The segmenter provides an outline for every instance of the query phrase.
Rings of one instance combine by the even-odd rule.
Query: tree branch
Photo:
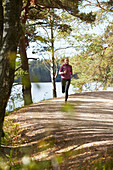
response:
[[[101,3],[97,0],[97,3],[99,7],[105,11],[108,10],[104,8],[99,4]]]
[[[22,69],[22,65],[16,69],[15,68],[15,72],[19,70],[21,67]]]
[[[17,83],[13,84],[13,87],[17,85],[22,85],[22,83]]]
[[[109,9],[107,8],[102,7],[101,2],[100,4],[99,0],[95,0],[97,1],[97,4],[92,2],[88,0],[86,0],[89,4],[84,5],[87,6],[93,6],[101,8],[103,11],[108,11],[108,10],[112,12],[113,12],[112,8],[113,8],[113,7],[110,8]]]
[[[35,60],[39,60],[39,58],[28,58],[28,60],[31,59]]]
[[[59,50],[71,48],[75,48],[79,46],[67,46],[69,47],[60,48],[55,50],[55,52]]]

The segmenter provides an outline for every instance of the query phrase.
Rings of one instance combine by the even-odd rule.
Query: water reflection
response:
[[[31,83],[32,87],[31,93],[32,93],[33,104],[34,103],[36,103],[40,101],[49,99],[53,98],[52,95],[53,97],[52,90],[52,83],[48,82],[46,83]],[[14,86],[12,89],[11,95],[7,106],[6,111],[11,111],[15,109],[16,108],[22,107],[24,104],[24,102],[22,96],[22,86],[20,85],[16,85],[18,86]],[[61,97],[65,95],[63,93],[62,95],[61,88],[61,83],[59,82],[56,83],[57,97]],[[69,94],[75,94],[74,89],[72,85],[70,85],[69,92]]]

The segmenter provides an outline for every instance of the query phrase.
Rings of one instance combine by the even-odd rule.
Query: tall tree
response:
[[[79,78],[79,79],[75,81],[73,79],[73,83],[75,87],[77,87],[78,91],[82,91],[84,87],[91,90],[92,86],[91,87],[91,82],[95,83],[95,90],[98,90],[101,86],[101,88],[105,89],[109,86],[112,86],[113,82],[112,76],[113,72],[112,64],[113,60],[112,54],[113,52],[113,43],[112,45],[113,39],[113,22],[112,18],[113,12],[113,3],[111,0],[107,1],[97,1],[99,0],[94,1],[86,0],[83,6],[86,8],[85,10],[87,10],[87,6],[88,8],[92,8],[97,15],[95,25],[93,25],[92,29],[87,28],[87,33],[82,33],[81,29],[78,35],[74,37],[80,44],[78,48],[77,49],[80,53],[77,54],[73,59],[73,69],[76,65],[75,72],[78,72]],[[93,30],[93,29],[96,30],[94,35]],[[90,33],[88,33],[88,29],[90,30]],[[96,36],[96,33],[97,29],[98,31]],[[99,27],[101,28],[99,32]],[[101,85],[98,84],[101,83]]]
[[[52,15],[50,17],[50,24],[51,36],[51,40],[50,38],[51,42],[51,51],[52,55],[51,70],[51,76],[53,88],[53,97],[57,97],[56,88],[56,84],[55,69],[55,61],[54,50],[55,52],[54,45],[54,28],[53,30],[54,24],[54,10],[52,10]]]
[[[26,48],[27,48],[26,44],[26,40],[25,33],[26,35],[25,29],[25,25],[27,20],[27,16],[29,11],[30,1],[28,1],[25,6],[23,11],[24,11],[22,16],[21,16],[22,32],[22,33],[19,44],[19,51],[21,58],[22,69],[24,72],[22,75],[22,88],[24,103],[24,105],[28,105],[34,102],[32,102],[31,89],[31,85],[29,72],[29,68],[27,55]]]
[[[78,72],[79,78],[79,79],[75,81],[73,79],[73,83],[75,87],[78,87],[78,90],[81,91],[83,90],[83,86],[85,86],[87,90],[89,88],[91,91],[92,89],[91,82],[95,83],[95,88],[93,88],[93,90],[97,90],[101,87],[105,89],[109,86],[112,86],[113,84],[113,77],[112,79],[113,71],[113,64],[112,66],[113,60],[113,55],[112,57],[113,51],[113,23],[110,23],[103,34],[98,36],[96,34],[92,35],[84,34],[86,35],[81,35],[82,40],[85,40],[84,41],[85,43],[82,41],[81,50],[83,51],[75,56],[74,57],[72,65],[76,65],[75,72]],[[82,47],[83,45],[83,49]]]
[[[0,13],[1,17],[0,24],[0,38],[2,41],[1,40],[0,51],[0,95],[1,93],[0,102],[0,144],[1,142],[2,128],[5,114],[5,110],[10,94],[13,82],[14,82],[15,63],[17,49],[18,43],[20,36],[20,17],[22,1],[20,0],[6,0],[4,6],[3,5],[3,1],[1,2],[0,0]],[[3,7],[4,9],[4,14],[3,11]]]
[[[26,4],[23,9],[24,9],[24,14],[21,21],[24,26],[25,26],[27,19],[34,20],[41,19],[45,17],[45,9],[47,12],[47,9],[52,8],[61,8],[66,10],[73,15],[77,17],[82,19],[83,20],[94,20],[95,16],[91,15],[88,15],[88,16],[82,13],[79,13],[78,6],[80,1],[73,2],[75,1],[71,0],[69,1],[71,2],[65,1],[57,1],[49,2],[51,1],[46,1],[29,0]],[[30,78],[29,73],[28,61],[27,56],[25,42],[25,32],[23,29],[23,33],[22,36],[20,40],[20,50],[22,62],[22,68],[25,72],[25,75],[23,75],[22,80],[23,92],[23,96],[25,105],[28,104],[32,103],[31,90]],[[54,48],[54,42],[51,37],[51,42],[53,47],[52,49],[52,58],[53,64],[52,68],[54,69],[50,70],[54,73],[52,75],[53,89],[53,96],[56,97],[56,90],[55,79],[54,62],[54,52],[53,48]],[[52,33],[53,30],[51,28],[51,33]],[[52,38],[53,34],[51,34],[51,35]],[[43,11],[44,9],[44,13]]]
[[[69,36],[71,31],[71,26],[67,24],[66,25],[67,20],[62,20],[62,17],[58,16],[57,12],[59,12],[52,9],[50,9],[47,14],[43,17],[43,21],[41,25],[37,27],[37,32],[38,32],[35,37],[35,40],[37,44],[37,47],[36,46],[34,50],[39,52],[39,50],[42,56],[43,54],[44,53],[49,54],[50,62],[51,73],[52,87],[53,93],[53,97],[55,97],[57,96],[56,91],[56,79],[58,70],[57,68],[58,65],[56,61],[56,56],[55,52],[57,52],[62,47],[58,48],[55,44],[56,42],[58,43],[60,39],[60,35],[62,35],[63,38],[66,37],[66,33],[68,37]],[[67,14],[63,12],[65,16]],[[40,28],[42,30],[39,32]],[[35,49],[37,48],[37,50]]]

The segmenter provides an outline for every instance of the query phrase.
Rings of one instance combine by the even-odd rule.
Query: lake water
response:
[[[50,82],[46,83],[31,83],[32,87],[31,90],[33,103],[36,103],[40,101],[53,98],[52,89],[52,83]],[[22,87],[21,85],[17,85],[12,88],[11,96],[10,98],[7,106],[6,111],[11,111],[15,109],[15,108],[22,107],[24,104],[22,97]],[[102,84],[101,83],[97,83],[97,84],[93,82],[94,83],[89,83],[84,85],[82,91],[82,92],[87,91],[87,92],[90,91],[95,91],[95,88],[100,85]],[[56,85],[57,97],[61,97],[65,95],[62,92],[61,86],[61,82],[56,82]],[[69,91],[69,95],[75,93],[75,91],[72,85],[70,83]],[[108,87],[107,90],[113,90],[113,87]],[[101,85],[100,87],[98,90],[103,90],[103,88]]]
[[[50,82],[46,82],[48,83],[31,83],[32,87],[31,90],[33,103],[36,103],[40,101],[53,98],[52,89],[52,83]],[[21,85],[17,85],[12,88],[11,96],[8,103],[6,110],[7,111],[11,111],[15,109],[16,108],[23,106],[24,104],[22,97],[22,87]],[[64,96],[64,95],[61,90],[61,82],[56,82],[56,85],[57,97],[61,97]],[[73,86],[70,84],[69,90],[69,94],[73,94],[75,93],[74,90]]]

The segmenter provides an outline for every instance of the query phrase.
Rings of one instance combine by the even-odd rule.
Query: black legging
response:
[[[67,101],[68,97],[68,91],[70,84],[70,79],[62,79],[62,93],[66,92],[65,93],[65,101]]]

